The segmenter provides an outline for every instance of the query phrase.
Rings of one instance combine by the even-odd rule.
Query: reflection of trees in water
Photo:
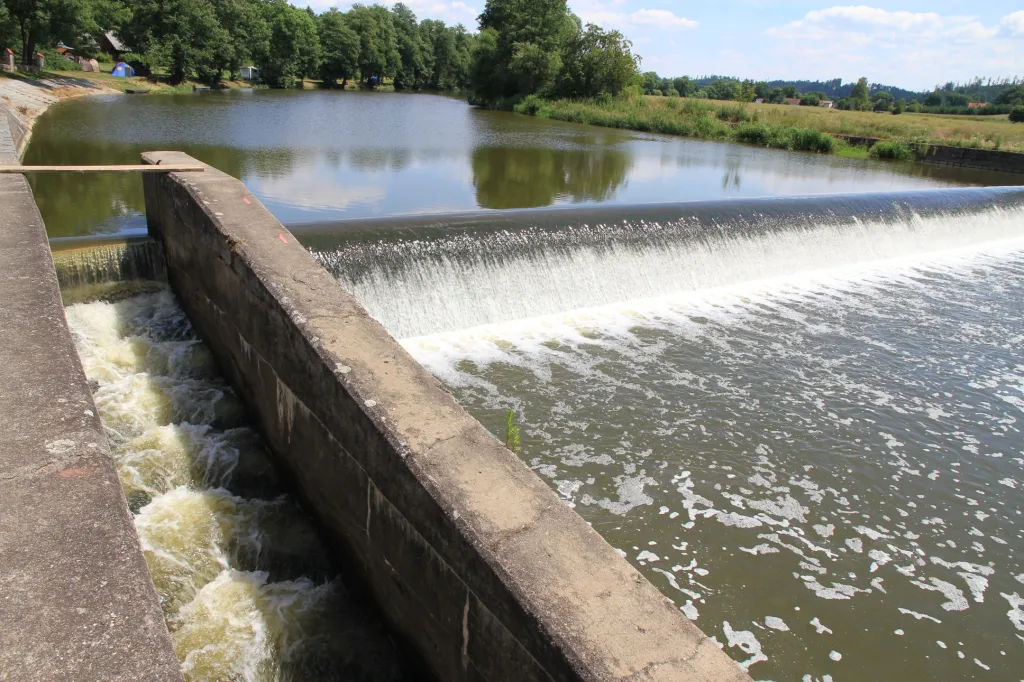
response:
[[[727,189],[731,186],[737,188],[741,186],[740,170],[742,163],[740,159],[737,155],[731,155],[726,158],[726,169],[722,179],[722,188]]]
[[[353,168],[360,171],[399,171],[407,168],[414,159],[413,153],[407,149],[379,147],[370,147],[351,150],[347,154],[348,164]]]
[[[609,200],[624,183],[633,163],[631,155],[616,149],[565,150],[545,148],[504,148],[480,147],[473,151],[472,164],[477,203],[483,208],[496,209],[539,207],[551,205],[560,197],[568,197],[574,202]]]
[[[28,176],[34,194],[50,236],[76,236],[118,230],[116,218],[145,213],[141,176],[137,174],[52,174]],[[296,161],[296,151],[280,149],[240,150],[235,148],[198,145],[149,145],[127,144],[96,139],[81,141],[62,134],[47,135],[45,130],[33,138],[25,155],[24,164],[138,164],[141,152],[169,146],[182,150],[203,162],[236,177],[252,174],[263,176],[280,176],[290,173]]]

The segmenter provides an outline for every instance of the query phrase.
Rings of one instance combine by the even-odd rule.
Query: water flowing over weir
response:
[[[246,423],[240,401],[218,375],[211,355],[194,335],[188,321],[170,293],[166,289],[113,302],[71,304],[65,311],[87,376],[94,387],[97,405],[183,672],[190,682],[289,682],[329,680],[405,680],[395,648],[380,624],[353,603],[315,526],[285,493],[258,435]],[[101,272],[111,260],[103,253],[82,263],[99,263]]]
[[[302,235],[322,263],[488,428],[498,434],[511,407],[522,422],[522,457],[572,506],[757,680],[1017,680],[1024,665],[1024,436],[1020,428],[1024,408],[1024,191],[1012,188],[640,207],[633,217],[611,213],[544,212],[426,219],[392,226],[367,222]]]
[[[869,194],[568,210],[444,216],[411,219],[350,221],[329,226],[298,226],[293,228],[322,264],[399,339],[639,299],[663,296],[816,270],[910,256],[1016,236],[1024,211],[1024,188],[991,188],[914,192],[891,195]]]

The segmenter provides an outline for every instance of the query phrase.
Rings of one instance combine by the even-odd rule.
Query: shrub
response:
[[[710,114],[713,110],[713,106],[702,99],[692,98],[687,98],[683,100],[683,112],[689,116],[694,116]]]
[[[880,141],[871,147],[870,153],[872,157],[883,159],[904,160],[910,160],[916,157],[913,147],[901,141]]]
[[[737,140],[761,146],[779,149],[796,150],[830,153],[836,150],[839,142],[833,137],[816,129],[778,126],[761,123],[742,123],[736,128],[735,135]]]
[[[541,112],[545,104],[544,100],[534,93],[526,97],[520,102],[513,107],[516,112],[529,115],[536,116]]]
[[[81,71],[81,65],[75,61],[57,53],[55,50],[49,49],[38,50],[44,55],[44,69],[48,71]]]
[[[719,119],[723,121],[738,123],[743,122],[750,121],[753,117],[750,111],[743,103],[723,106],[717,110],[716,114]]]
[[[1009,121],[1016,123],[1024,123],[1024,106],[1016,106],[1010,111],[1009,116]]]

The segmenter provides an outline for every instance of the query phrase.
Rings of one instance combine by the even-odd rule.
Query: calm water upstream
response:
[[[57,105],[37,122],[25,163],[137,163],[142,150],[180,149],[241,179],[284,224],[403,214],[539,207],[561,204],[635,203],[834,192],[888,191],[954,185],[992,185],[1019,182],[1014,176],[932,166],[880,163],[617,131],[473,109],[458,99],[427,95],[326,92],[240,91],[180,96],[119,96],[88,98]],[[136,176],[33,176],[34,193],[53,237],[144,229],[142,185]]]

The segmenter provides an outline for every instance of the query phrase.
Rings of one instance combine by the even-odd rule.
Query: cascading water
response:
[[[95,387],[95,398],[184,674],[189,681],[395,680],[404,678],[394,648],[381,626],[353,605],[311,523],[281,489],[258,436],[246,425],[240,403],[216,373],[210,354],[193,335],[187,321],[168,291],[108,303],[98,302],[72,305],[65,310],[86,374]]]
[[[1024,190],[1012,189],[960,190],[951,202],[950,193],[920,192],[895,197],[871,195],[836,198],[816,198],[674,205],[633,211],[641,218],[619,219],[625,209],[592,210],[558,221],[553,211],[519,216],[519,227],[495,219],[479,225],[459,223],[454,231],[433,220],[422,234],[410,226],[389,236],[381,231],[338,230],[336,239],[351,239],[337,248],[313,251],[318,260],[399,339],[628,301],[703,290],[732,284],[910,257],[1020,236],[1019,225],[1024,216]],[[317,249],[317,240],[307,237],[306,241]]]
[[[409,218],[390,230],[378,221],[302,236],[320,260],[491,432],[500,433],[510,407],[521,421],[522,457],[570,504],[757,680],[1016,680],[1024,666],[1024,436],[1020,428],[1024,405],[1024,191],[1008,189],[753,201],[637,208],[632,219],[608,212],[508,214],[483,219],[427,218],[419,231]]]

